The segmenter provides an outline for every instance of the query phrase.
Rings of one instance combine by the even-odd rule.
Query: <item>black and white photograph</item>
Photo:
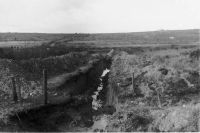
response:
[[[0,132],[200,132],[200,0],[0,0]]]

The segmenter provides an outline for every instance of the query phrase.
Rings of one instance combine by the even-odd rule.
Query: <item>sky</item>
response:
[[[103,33],[126,32],[148,31],[165,29],[164,30],[171,29],[169,30],[178,29],[200,29],[200,0],[0,0],[0,32],[31,32],[54,33]]]

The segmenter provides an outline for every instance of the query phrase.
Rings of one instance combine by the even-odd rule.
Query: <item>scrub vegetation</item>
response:
[[[109,78],[111,87],[115,93],[117,100],[113,101],[118,107],[117,113],[111,117],[111,123],[108,127],[108,130],[113,131],[199,131],[197,122],[196,114],[199,114],[199,100],[198,95],[200,87],[199,49],[197,48],[187,49],[181,48],[176,50],[172,49],[160,50],[146,51],[139,54],[129,54],[125,52],[121,52],[115,55],[111,68],[111,73]],[[132,82],[132,76],[134,72],[133,85]]]

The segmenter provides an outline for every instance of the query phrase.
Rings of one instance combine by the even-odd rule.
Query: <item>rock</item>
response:
[[[91,127],[94,123],[91,119],[84,121],[85,126],[87,127]]]
[[[165,68],[161,68],[157,70],[160,71],[163,75],[167,75],[168,74],[168,70]]]
[[[128,132],[133,132],[140,131],[145,132],[143,131],[148,131],[149,124],[153,121],[152,120],[149,116],[149,118],[147,117],[133,114],[133,115],[130,116],[125,123],[125,131]]]
[[[144,97],[144,94],[142,94],[142,91],[137,85],[134,90],[135,93],[137,97]]]
[[[127,82],[132,82],[132,77],[129,77],[124,80]]]
[[[112,115],[115,111],[116,113],[116,108],[114,106],[108,105],[106,107],[105,105],[102,109],[103,113]]]

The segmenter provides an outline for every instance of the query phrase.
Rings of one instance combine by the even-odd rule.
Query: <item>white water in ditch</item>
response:
[[[103,88],[103,82],[102,84],[103,80],[102,82],[103,78],[107,75],[106,74],[110,72],[110,70],[106,68],[103,72],[100,78],[100,82],[101,81],[97,89],[92,96],[93,100],[92,103],[92,107],[94,110],[98,110],[98,107],[99,109],[102,105],[102,101],[99,99],[97,99],[97,98],[99,94]],[[100,129],[105,130],[105,129],[107,125],[107,117],[106,115],[103,115],[96,117],[96,121],[95,119],[93,126],[87,131],[92,131],[92,132],[96,130],[94,129]]]
[[[92,96],[93,100],[92,103],[92,107],[95,111],[96,110],[102,106],[102,102],[99,98],[98,100],[97,98],[100,92],[103,88],[103,83],[102,82],[103,76],[104,78],[106,74],[110,72],[110,70],[106,68],[103,72],[100,78],[100,82],[101,81],[97,89],[97,92],[96,90]]]
[[[93,118],[93,122],[94,122],[92,126],[91,127],[81,126],[80,125],[76,126],[69,126],[69,127],[65,125],[62,125],[60,128],[61,131],[70,131],[68,130],[75,132],[84,132],[105,131],[106,129],[106,127],[108,123],[108,116],[105,114],[100,114],[102,115],[99,115],[95,116],[97,115],[92,116]],[[103,89],[103,79],[106,75],[106,74],[110,72],[110,70],[106,68],[103,72],[100,78],[99,77],[100,83],[98,87],[95,92],[94,92],[92,96],[93,100],[92,103],[92,107],[94,110],[98,110],[98,108],[102,106],[102,101],[99,99],[97,99],[98,96]],[[81,115],[80,117],[82,117]]]

